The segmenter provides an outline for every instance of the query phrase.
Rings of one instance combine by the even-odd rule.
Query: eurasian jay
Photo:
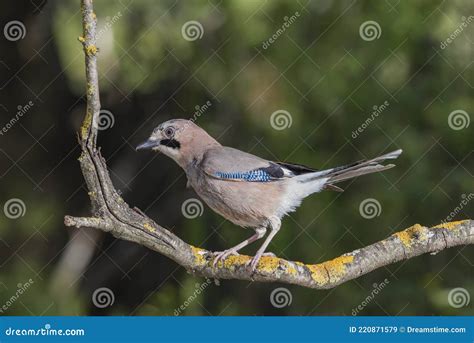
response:
[[[209,207],[222,216],[236,225],[246,228],[251,228],[256,232],[249,238],[228,250],[217,252],[213,262],[215,264],[232,254],[236,254],[244,247],[265,236],[268,227],[270,232],[250,262],[250,269],[254,271],[261,257],[280,228],[282,218],[297,208],[305,197],[323,190],[343,191],[334,184],[365,174],[383,171],[392,168],[393,164],[383,165],[379,163],[385,160],[396,159],[403,151],[397,150],[369,160],[364,160],[347,165],[323,170],[318,170],[299,164],[269,161],[239,150],[222,145],[191,120],[174,119],[165,122],[155,128],[148,140],[137,147],[137,149],[150,149],[163,153],[173,159],[186,173],[188,183]]]

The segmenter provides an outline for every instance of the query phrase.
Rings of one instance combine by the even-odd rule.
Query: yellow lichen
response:
[[[280,259],[276,257],[268,256],[262,256],[258,262],[257,267],[257,269],[261,271],[270,273],[274,271],[278,268],[280,261]]]
[[[238,266],[246,265],[250,260],[251,259],[249,256],[243,255],[231,255],[226,258],[223,262],[221,261],[218,263],[219,267],[224,267],[228,269],[232,269]]]
[[[399,238],[403,245],[408,247],[409,245],[410,247],[411,238],[409,234],[409,233],[404,230],[404,231],[399,232],[395,233],[395,236]]]
[[[87,91],[88,95],[92,96],[93,95],[95,91],[95,87],[93,85],[89,84],[88,83]]]
[[[262,256],[257,265],[256,269],[261,272],[272,273],[276,271],[280,265],[284,266],[287,273],[292,275],[296,275],[297,271],[295,267],[289,262],[281,259],[277,257],[267,256]],[[234,269],[240,266],[248,266],[252,258],[251,256],[243,255],[231,255],[224,260],[217,263],[218,268]],[[300,262],[299,263],[301,265],[305,265]]]
[[[96,54],[98,50],[96,46],[92,44],[90,45],[85,47],[85,51],[87,55],[94,55]]]
[[[297,271],[295,267],[290,263],[286,261],[284,261],[284,264],[286,267],[287,274],[288,273],[292,275],[296,275],[297,273]]]
[[[321,285],[325,284],[329,282],[329,278],[327,273],[324,269],[320,264],[315,264],[317,265],[309,265],[307,266],[311,273],[312,278],[317,284]]]
[[[154,227],[150,224],[149,223],[145,223],[144,225],[143,223],[143,227],[148,231],[152,233],[156,232],[155,231]]]
[[[204,265],[208,262],[207,261],[204,256],[206,252],[205,250],[192,246],[191,245],[191,249],[197,265]]]
[[[78,38],[79,42],[84,43],[85,42],[85,38],[83,36],[79,36]]]
[[[81,127],[81,139],[84,140],[87,138],[89,131],[91,123],[91,119],[92,117],[89,111],[86,113],[86,117]]]
[[[458,228],[458,226],[466,222],[468,222],[468,220],[462,220],[460,221],[455,221],[444,223],[442,223],[432,227],[432,228],[439,229],[444,229],[451,230],[457,228]]]
[[[307,268],[310,270],[313,280],[320,285],[328,283],[330,281],[334,282],[338,280],[344,276],[346,272],[346,264],[352,263],[355,257],[351,255],[344,255],[329,261],[314,265],[307,265]]]
[[[419,224],[416,224],[402,231],[398,232],[394,234],[402,243],[405,247],[410,247],[413,242],[414,238],[416,240],[422,241],[426,239],[427,237],[426,232],[426,228],[425,228]]]

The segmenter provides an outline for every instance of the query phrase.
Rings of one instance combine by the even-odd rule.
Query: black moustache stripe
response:
[[[180,144],[177,140],[173,139],[164,139],[160,141],[160,144],[174,149],[180,149]]]

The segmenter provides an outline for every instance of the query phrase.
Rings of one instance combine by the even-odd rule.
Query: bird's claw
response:
[[[252,273],[252,275],[255,271],[257,266],[260,259],[260,257],[255,256],[248,262],[250,269],[250,270]]]
[[[220,252],[215,252],[214,255],[215,256],[213,261],[212,266],[215,267],[218,265],[219,261],[223,261],[229,256],[235,256],[239,255],[237,251],[232,249],[228,249]],[[259,262],[261,257],[263,256],[276,257],[275,253],[269,252],[265,252],[267,253],[260,254],[258,253],[253,257],[245,264],[249,267],[250,267],[251,272],[254,273]]]
[[[247,264],[250,268],[251,272],[254,273],[259,262],[261,258],[261,257],[266,256],[272,257],[276,257],[276,255],[274,253],[270,252],[265,252],[267,253],[259,254],[257,253],[251,260],[247,262]]]
[[[228,249],[220,252],[215,252],[215,257],[212,265],[214,266],[212,267],[216,267],[219,261],[221,261],[225,260],[228,256],[233,255],[239,255],[238,252],[232,249]]]

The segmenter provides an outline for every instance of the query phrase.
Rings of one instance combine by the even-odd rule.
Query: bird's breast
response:
[[[208,206],[223,217],[237,225],[244,227],[256,227],[266,225],[268,218],[277,214],[281,206],[284,186],[281,182],[260,182],[232,181],[216,179],[196,172],[188,173],[188,179],[190,184],[196,192]]]

